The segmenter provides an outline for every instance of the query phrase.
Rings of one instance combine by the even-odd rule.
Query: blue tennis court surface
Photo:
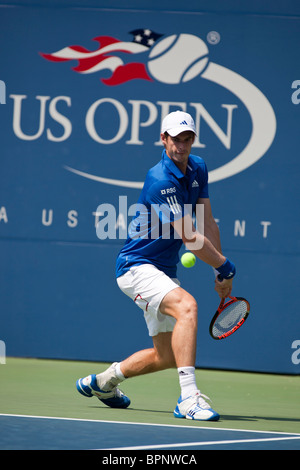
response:
[[[300,450],[300,434],[239,430],[210,427],[117,422],[76,419],[10,415],[1,414],[0,419],[0,450],[81,450],[98,449],[104,451],[146,450],[150,451],[159,450],[168,450],[172,451],[206,449],[211,450],[249,450],[253,449],[262,450]]]

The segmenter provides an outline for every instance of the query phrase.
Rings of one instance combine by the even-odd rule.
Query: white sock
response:
[[[115,367],[116,374],[117,378],[121,381],[125,380],[126,377],[123,374],[120,367],[120,363],[117,363]]]
[[[101,373],[96,375],[97,384],[100,389],[104,391],[108,391],[111,390],[120,383],[125,380],[125,378],[120,368],[120,363],[114,363],[105,371]]]
[[[181,389],[181,397],[183,400],[187,398],[192,395],[198,390],[198,388],[196,384],[195,373],[195,367],[181,367],[176,370],[178,370],[179,378],[179,382]]]

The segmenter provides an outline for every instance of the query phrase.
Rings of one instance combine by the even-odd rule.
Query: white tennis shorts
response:
[[[151,337],[155,336],[159,333],[173,331],[176,321],[173,317],[161,313],[159,309],[161,302],[167,293],[180,286],[179,279],[172,279],[154,266],[150,264],[144,264],[133,267],[123,275],[117,278],[118,285],[122,291],[134,301],[136,305],[142,309],[149,333]]]

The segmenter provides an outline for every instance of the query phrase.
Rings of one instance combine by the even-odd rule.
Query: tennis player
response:
[[[129,236],[117,259],[116,272],[117,282],[121,290],[143,311],[148,330],[153,342],[153,348],[141,350],[121,362],[112,364],[106,371],[79,379],[76,384],[79,392],[87,397],[96,396],[109,407],[126,408],[131,402],[117,387],[123,380],[169,368],[177,368],[181,394],[174,411],[174,417],[198,420],[219,420],[219,415],[206,401],[207,397],[201,393],[195,379],[196,342],[197,332],[197,304],[193,296],[181,287],[176,275],[176,266],[179,260],[179,253],[182,243],[201,260],[213,267],[216,275],[215,289],[221,298],[229,296],[232,288],[232,280],[235,274],[235,265],[222,254],[218,225],[213,218],[208,191],[208,174],[206,165],[202,158],[190,154],[196,133],[194,121],[190,115],[181,111],[175,111],[166,116],[162,122],[161,137],[164,148],[161,161],[148,172],[138,203],[137,213],[129,228]],[[193,217],[198,204],[204,206],[204,234],[193,225]],[[223,277],[222,282],[217,279],[218,273]]]

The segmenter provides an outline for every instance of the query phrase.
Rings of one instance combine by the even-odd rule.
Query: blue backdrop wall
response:
[[[223,251],[238,266],[233,293],[250,298],[251,314],[245,326],[228,340],[216,342],[208,334],[209,323],[218,303],[212,269],[198,261],[193,269],[177,268],[183,286],[195,296],[199,304],[197,367],[300,374],[300,335],[298,305],[299,271],[299,220],[298,211],[300,92],[300,64],[299,60],[300,2],[240,2],[202,1],[191,1],[183,12],[180,2],[128,2],[125,9],[123,2],[79,1],[0,2],[0,133],[0,339],[5,342],[7,356],[15,356],[108,361],[119,360],[139,349],[151,345],[141,313],[118,289],[114,274],[116,257],[123,243],[130,217],[130,206],[136,202],[147,171],[160,159],[162,148],[159,141],[161,119],[170,111],[182,108],[193,115],[199,133],[192,152],[205,158],[209,170],[210,194],[214,215],[220,227]]]

